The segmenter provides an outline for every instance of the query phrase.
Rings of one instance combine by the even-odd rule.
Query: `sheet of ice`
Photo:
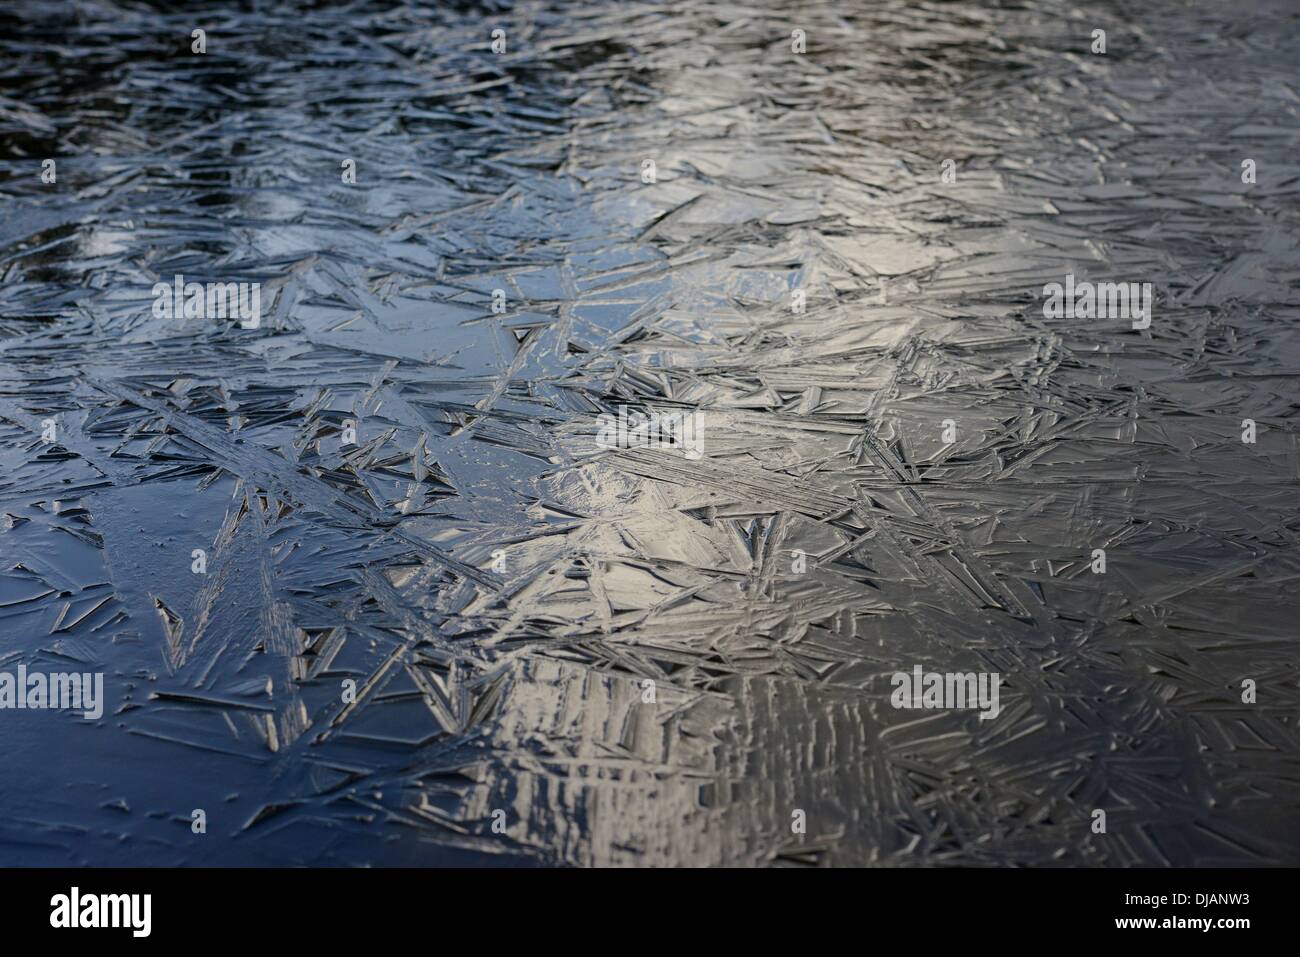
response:
[[[413,4],[208,4],[203,15],[81,0],[5,6],[0,26],[0,669],[104,671],[109,707],[102,721],[43,711],[1,711],[0,862],[8,864],[1235,864],[1300,863],[1298,446],[1297,25],[1291,4],[863,2]],[[1001,714],[893,708],[890,676],[914,668],[1002,675]],[[1152,282],[1152,324],[1045,316],[1043,288],[1071,274],[1092,282]],[[704,454],[600,446],[600,416],[624,409],[698,414]],[[262,323],[155,314],[153,284],[260,282]]]

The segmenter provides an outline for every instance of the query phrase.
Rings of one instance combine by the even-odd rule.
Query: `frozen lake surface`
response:
[[[1300,864],[1300,450],[1299,31],[1294,3],[834,2],[414,4],[212,3],[204,16],[83,0],[0,9],[0,671],[104,673],[104,714],[1,709],[0,863],[27,865],[514,864],[1129,865]],[[926,672],[998,676],[998,708],[897,708],[892,676]],[[601,417],[653,412],[693,423],[699,448],[609,448]],[[1049,284],[1151,283],[1151,309],[1140,317],[1049,304]],[[257,313],[214,315],[207,293],[230,282],[258,292]]]

